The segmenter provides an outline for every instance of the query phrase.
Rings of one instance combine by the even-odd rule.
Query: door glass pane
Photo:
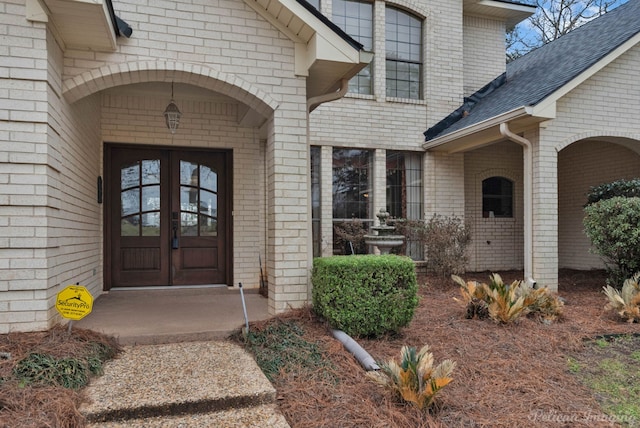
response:
[[[181,160],[180,163],[180,184],[197,186],[198,185],[197,181],[198,177],[197,172],[198,165],[190,162]]]
[[[217,196],[215,193],[209,192],[205,190],[200,190],[200,212],[204,214],[215,217],[217,216]]]
[[[181,236],[197,236],[198,232],[198,218],[197,214],[187,213],[183,212],[181,215]]]
[[[159,212],[152,212],[148,213],[142,214],[142,236],[160,236],[160,216]]]
[[[211,170],[208,166],[200,166],[200,187],[204,189],[210,190],[217,193],[217,176],[216,172]]]
[[[198,201],[197,198],[197,190],[198,189],[186,186],[181,186],[180,190],[181,208],[182,211],[197,212]]]
[[[212,217],[204,216],[206,215],[200,215],[200,236],[217,236],[217,219]]]
[[[139,164],[138,162],[125,166],[121,168],[121,189],[127,189],[133,187],[138,186],[140,181],[140,175]]]
[[[142,187],[142,211],[156,211],[160,210],[160,185],[153,185],[153,186]]]
[[[160,184],[160,160],[142,160],[142,184]]]
[[[121,192],[121,215],[122,217],[130,215],[136,213],[140,213],[140,203],[139,199],[140,191],[138,187],[133,189],[128,190]]]
[[[140,236],[140,232],[139,227],[140,222],[139,215],[135,215],[127,217],[121,219],[121,236]]]

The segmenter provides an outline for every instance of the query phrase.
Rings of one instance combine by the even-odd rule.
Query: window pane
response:
[[[160,160],[142,160],[142,185],[151,184],[160,184]]]
[[[386,8],[386,73],[387,96],[394,97],[416,99],[422,99],[422,24],[421,20],[401,10],[390,7]]]
[[[142,188],[142,211],[152,211],[160,209],[160,185],[154,185],[152,186],[147,186]]]
[[[124,217],[136,213],[140,213],[140,189],[138,188],[128,190],[121,192],[121,216]]]
[[[193,163],[180,160],[180,184],[192,185],[196,186],[197,184],[198,177],[197,173],[198,165]]]
[[[198,206],[198,199],[197,188],[186,186],[181,186],[180,190],[181,210],[184,211],[197,212]]]
[[[513,182],[503,177],[492,177],[482,181],[482,197],[483,195],[482,205],[483,217],[513,217]]]
[[[160,236],[160,216],[159,212],[152,212],[148,213],[142,214],[142,236]]]
[[[140,232],[139,228],[140,220],[139,215],[133,215],[135,216],[126,217],[121,219],[121,233],[120,231],[121,236],[140,236]]]
[[[209,216],[217,217],[217,194],[204,190],[200,190],[200,212]]]
[[[352,149],[334,149],[333,156],[333,217],[345,219],[355,218],[370,219],[370,196],[371,192],[370,173],[371,168],[370,163],[371,152],[366,150]]]
[[[121,168],[121,189],[127,189],[133,187],[139,186],[140,182],[140,172],[139,163],[135,163]]]
[[[201,188],[213,191],[213,192],[217,192],[217,173],[206,166],[202,165],[200,167],[200,182],[199,184]]]
[[[310,151],[311,185],[312,222],[313,257],[321,257],[321,233],[320,229],[321,207],[321,178],[320,171],[321,151],[320,147],[312,146]]]
[[[373,47],[373,3],[350,0],[333,0],[332,7],[333,22],[349,35],[362,44],[365,50],[372,51]],[[372,67],[369,65],[349,82],[349,92],[363,94],[373,94],[371,73]]]
[[[181,212],[181,236],[197,236],[198,232],[198,215],[189,213]]]

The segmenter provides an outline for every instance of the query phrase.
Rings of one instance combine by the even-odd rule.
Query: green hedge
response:
[[[603,257],[609,275],[608,283],[615,287],[620,288],[626,279],[632,277],[636,272],[640,272],[640,197],[622,197],[618,196],[607,199],[603,199],[589,205],[585,209],[585,217],[583,221],[586,235],[590,238],[593,246],[593,252]]]
[[[590,189],[587,195],[588,200],[587,205],[595,203],[602,200],[610,199],[614,197],[640,197],[640,178],[635,178],[627,180],[623,179],[595,186]]]
[[[340,329],[350,335],[358,337],[376,337],[389,332],[396,332],[411,321],[418,303],[417,290],[417,282],[414,263],[410,258],[396,255],[358,255],[354,256],[337,256],[315,259],[312,275],[314,311],[328,321],[333,328]]]

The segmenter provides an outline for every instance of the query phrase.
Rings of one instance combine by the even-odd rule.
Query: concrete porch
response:
[[[110,290],[95,298],[92,312],[80,321],[74,321],[73,327],[89,329],[115,336],[123,345],[148,344],[209,340],[224,338],[231,332],[244,326],[245,321],[239,287],[194,287],[158,288],[147,288]],[[268,319],[268,300],[255,290],[245,290],[244,295],[249,321]]]

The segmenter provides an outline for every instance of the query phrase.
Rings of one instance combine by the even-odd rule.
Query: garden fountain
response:
[[[364,240],[367,245],[373,245],[377,247],[382,255],[389,254],[391,248],[400,246],[404,243],[405,237],[402,235],[393,234],[395,227],[386,224],[388,218],[390,215],[383,207],[376,216],[379,220],[380,225],[371,227],[377,234],[368,235],[370,234],[364,235]]]

